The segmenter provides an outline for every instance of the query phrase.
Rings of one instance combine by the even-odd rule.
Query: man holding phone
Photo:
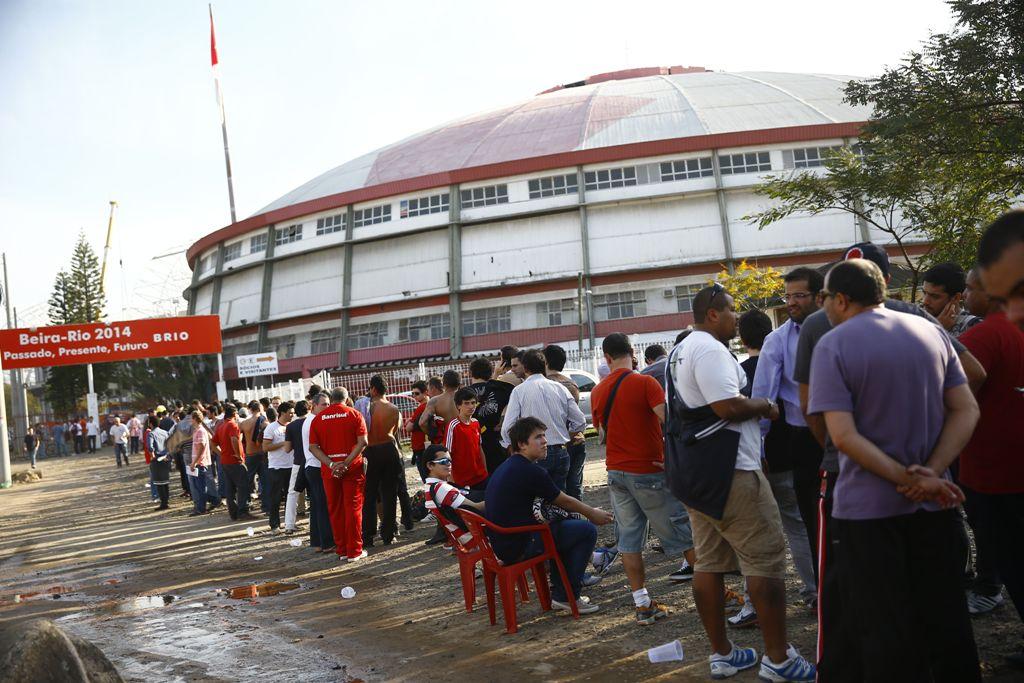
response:
[[[963,270],[957,263],[938,263],[923,274],[922,298],[921,307],[938,320],[941,325],[956,339],[968,329],[982,320],[978,317],[973,315],[963,309],[962,300],[966,284],[966,276]]]

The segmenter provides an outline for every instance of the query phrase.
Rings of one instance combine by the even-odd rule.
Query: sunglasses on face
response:
[[[411,394],[411,396],[416,397],[421,395],[421,392],[419,391],[412,391]]]
[[[452,461],[450,457],[444,457],[446,458],[441,458],[430,461],[431,464],[442,465],[451,465]]]

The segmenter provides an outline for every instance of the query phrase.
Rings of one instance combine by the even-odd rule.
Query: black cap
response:
[[[870,242],[864,242],[853,245],[844,252],[843,260],[861,258],[869,260],[875,263],[880,269],[884,277],[888,278],[890,273],[889,258],[885,249],[878,245]]]

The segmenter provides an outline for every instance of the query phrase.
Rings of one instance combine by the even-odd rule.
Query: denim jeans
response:
[[[565,568],[574,597],[579,598],[582,578],[593,554],[597,536],[597,527],[587,520],[568,519],[551,523],[550,527],[558,554]],[[552,599],[561,602],[567,601],[567,595],[557,568],[554,562],[549,562],[549,569]],[[538,534],[533,534],[523,558],[533,557],[544,552],[543,544]]]
[[[618,547],[621,552],[632,553],[641,553],[646,543],[648,524],[660,540],[667,557],[678,557],[694,546],[688,513],[683,505],[668,489],[664,473],[638,474],[608,470],[608,483],[611,503],[617,526]]]
[[[114,450],[117,464],[118,468],[122,466],[122,458],[123,456],[125,465],[129,464],[128,463],[128,456],[125,444],[119,443],[114,443]]]
[[[207,467],[197,467],[198,476],[188,476],[191,495],[194,507],[197,512],[204,512],[207,508],[207,502],[212,507],[219,503],[219,497],[217,496],[216,485],[214,481],[212,469]]]
[[[224,468],[221,462],[219,453],[212,454],[212,459],[217,472],[217,489],[218,497],[222,499],[227,497],[227,483]]]
[[[34,469],[36,466],[37,457],[39,449],[38,445],[29,450],[29,455],[31,463],[31,467]]]
[[[269,512],[269,494],[268,463],[267,454],[263,452],[245,455],[246,467],[248,471],[250,492],[258,492],[261,510],[265,513]],[[258,483],[256,482],[257,474],[259,479]]]
[[[538,461],[538,465],[547,471],[552,480],[561,491],[566,491],[566,480],[569,469],[569,456],[564,445],[549,445],[547,448],[547,454],[545,459]]]
[[[565,491],[568,495],[580,500],[582,499],[583,471],[585,463],[586,453],[586,446],[585,442],[577,444],[571,443],[566,444],[569,461]]]

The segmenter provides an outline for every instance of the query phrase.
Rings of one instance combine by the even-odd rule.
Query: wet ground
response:
[[[268,681],[428,681],[441,674],[493,681],[553,680],[574,681],[706,680],[708,652],[688,584],[673,585],[665,578],[677,565],[657,553],[647,553],[648,587],[653,597],[673,608],[672,616],[650,627],[637,627],[621,564],[616,564],[602,584],[585,591],[603,610],[578,620],[541,612],[535,600],[519,606],[520,633],[506,636],[500,614],[497,627],[490,625],[480,596],[473,614],[465,613],[455,559],[438,547],[424,547],[433,525],[422,523],[391,546],[370,548],[370,558],[356,565],[339,564],[335,556],[313,553],[305,535],[272,535],[264,522],[232,523],[223,510],[201,517],[189,517],[189,501],[174,496],[171,511],[154,512],[141,459],[119,471],[110,452],[100,454],[42,461],[43,480],[0,492],[0,625],[43,615],[100,646],[129,681],[234,681],[259,677]],[[1021,646],[1021,629],[1011,609],[974,621],[986,681],[1021,681],[1001,664],[1001,656]],[[794,575],[788,580],[790,638],[803,653],[813,654],[815,631],[813,616],[798,600]],[[590,442],[585,497],[590,504],[608,506],[601,448]],[[675,639],[683,642],[685,661],[654,665],[647,662],[646,649]],[[758,630],[733,632],[735,642],[761,648]],[[757,680],[753,670],[732,680]],[[347,586],[356,592],[350,600],[339,594]],[[417,479],[409,467],[410,489]]]

